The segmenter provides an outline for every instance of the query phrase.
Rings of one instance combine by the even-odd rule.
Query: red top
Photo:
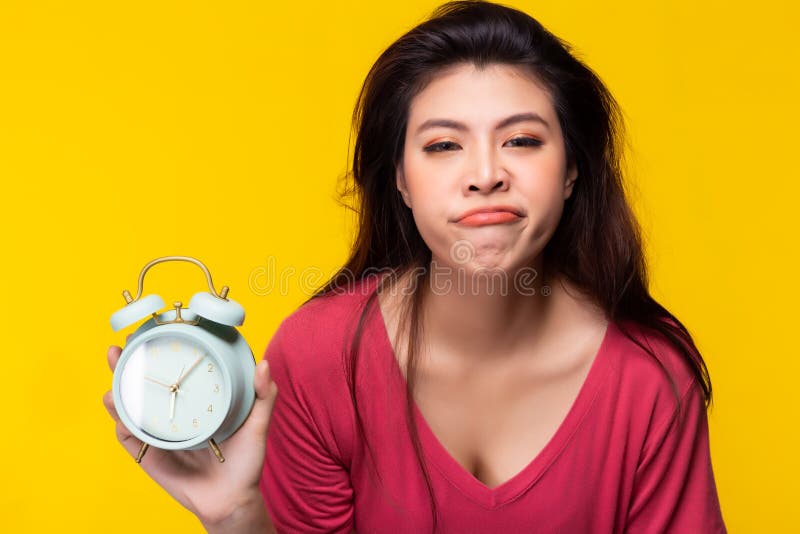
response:
[[[520,472],[498,487],[489,488],[458,464],[432,432],[418,407],[414,406],[416,423],[437,503],[439,532],[636,533],[725,533],[710,460],[707,419],[700,388],[675,350],[652,335],[645,338],[675,379],[682,402],[680,423],[673,418],[677,408],[675,394],[659,363],[610,323],[587,377],[567,415],[542,451]],[[342,360],[363,305],[375,286],[375,278],[352,289],[308,302],[283,321],[265,352],[279,392],[270,423],[261,489],[273,521],[280,532],[432,532],[430,500],[405,422],[405,380],[396,359],[376,300],[364,325],[357,379],[359,408],[380,475],[375,478],[364,443],[357,438],[354,413]]]

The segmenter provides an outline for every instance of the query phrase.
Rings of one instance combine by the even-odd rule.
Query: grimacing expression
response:
[[[412,211],[415,222],[437,265],[466,269],[501,269],[510,275],[522,267],[534,265],[558,225],[565,201],[571,194],[577,175],[575,165],[568,167],[562,132],[549,94],[530,72],[514,66],[493,63],[482,70],[466,63],[454,65],[440,72],[411,102],[402,160],[398,166],[396,183],[405,203]],[[462,218],[465,212],[483,210],[480,214]],[[498,208],[487,213],[486,208]]]

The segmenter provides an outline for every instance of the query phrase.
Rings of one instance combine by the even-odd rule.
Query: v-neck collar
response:
[[[609,352],[612,338],[618,330],[614,322],[609,322],[600,345],[585,379],[567,414],[543,449],[520,471],[509,479],[494,488],[490,488],[475,477],[455,460],[431,429],[416,402],[412,400],[413,411],[421,445],[426,459],[445,479],[465,496],[486,509],[497,509],[519,497],[538,481],[556,460],[575,434],[593,403],[602,384],[611,368]],[[378,301],[371,319],[378,322],[373,326],[379,334],[378,340],[380,352],[393,360],[391,367],[402,392],[406,390],[406,381],[392,346],[380,306]]]

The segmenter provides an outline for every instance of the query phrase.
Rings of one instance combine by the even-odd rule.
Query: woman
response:
[[[357,135],[352,172],[361,220],[353,255],[339,273],[283,323],[273,338],[255,375],[257,402],[245,425],[225,445],[229,461],[221,465],[206,451],[174,453],[153,450],[140,465],[200,520],[209,531],[366,532],[725,532],[711,467],[705,409],[712,397],[706,366],[685,327],[649,295],[643,254],[636,223],[624,197],[619,161],[621,121],[617,105],[597,76],[568,52],[568,46],[520,11],[484,2],[452,2],[392,44],[368,73],[354,116]],[[118,438],[132,455],[139,445],[118,422]],[[120,348],[112,346],[108,356],[113,370]]]

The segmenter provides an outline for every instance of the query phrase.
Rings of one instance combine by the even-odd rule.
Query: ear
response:
[[[410,197],[406,183],[405,178],[404,171],[401,163],[397,166],[396,177],[396,184],[397,188],[401,195],[403,200],[407,207],[411,208]]]
[[[571,195],[574,187],[575,181],[577,180],[578,174],[577,165],[573,162],[571,162],[568,167],[567,174],[565,182],[564,191],[564,200],[568,199]]]

